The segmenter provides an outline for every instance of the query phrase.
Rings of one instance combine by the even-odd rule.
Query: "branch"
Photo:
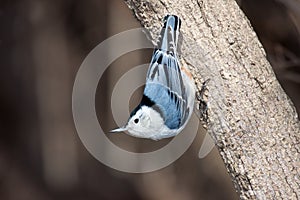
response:
[[[300,149],[299,140],[300,124],[294,107],[289,99],[279,84],[269,63],[266,58],[264,50],[250,24],[234,0],[193,0],[189,1],[173,0],[125,0],[126,4],[132,9],[136,17],[146,29],[150,30],[150,35],[154,38],[161,26],[162,19],[167,13],[176,14],[182,19],[182,32],[184,39],[181,52],[184,64],[188,66],[193,74],[199,90],[203,81],[210,77],[208,99],[208,121],[207,125],[208,131],[214,140],[237,190],[241,199],[275,199],[279,198],[288,199],[299,198],[300,189],[299,172],[299,155]]]

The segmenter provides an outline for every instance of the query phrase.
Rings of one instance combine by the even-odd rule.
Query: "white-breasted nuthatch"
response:
[[[124,127],[112,130],[111,132],[115,132],[128,131],[128,134],[135,137],[157,140],[174,136],[181,132],[188,122],[193,111],[194,105],[196,88],[193,78],[187,69],[179,66],[177,54],[177,47],[179,34],[179,30],[181,25],[181,20],[176,15],[167,15],[164,19],[164,25],[162,29],[158,44],[153,53],[152,59],[148,70],[145,87],[142,99],[140,103],[131,113],[127,123]]]

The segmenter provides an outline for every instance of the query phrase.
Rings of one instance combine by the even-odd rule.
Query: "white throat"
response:
[[[144,138],[148,138],[156,140],[164,138],[173,136],[174,135],[170,135],[174,131],[170,130],[166,125],[165,127],[164,121],[161,115],[155,110],[152,107],[142,106],[136,113],[129,121],[127,126],[129,134],[135,137]],[[133,121],[138,118],[139,120],[139,124],[137,124]]]

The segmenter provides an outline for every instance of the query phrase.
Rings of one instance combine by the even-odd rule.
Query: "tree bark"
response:
[[[187,65],[193,74],[199,90],[203,81],[209,78],[207,97],[208,105],[208,119],[206,123],[208,132],[212,136],[239,195],[241,199],[298,199],[300,195],[299,160],[300,147],[299,142],[300,125],[296,111],[292,103],[279,84],[268,61],[264,50],[249,22],[234,0],[192,0],[188,1],[174,0],[125,0],[126,4],[132,9],[136,17],[149,32],[150,38],[155,38],[161,26],[162,18],[167,14],[177,14],[182,20],[181,30],[183,37],[183,41],[181,49],[182,64]]]

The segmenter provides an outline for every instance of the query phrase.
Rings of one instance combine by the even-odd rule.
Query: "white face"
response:
[[[130,118],[126,127],[130,135],[137,137],[146,138],[151,138],[155,137],[156,134],[160,134],[161,130],[162,132],[164,127],[164,123],[163,119],[158,112],[157,112],[150,107],[144,106],[143,106]]]

